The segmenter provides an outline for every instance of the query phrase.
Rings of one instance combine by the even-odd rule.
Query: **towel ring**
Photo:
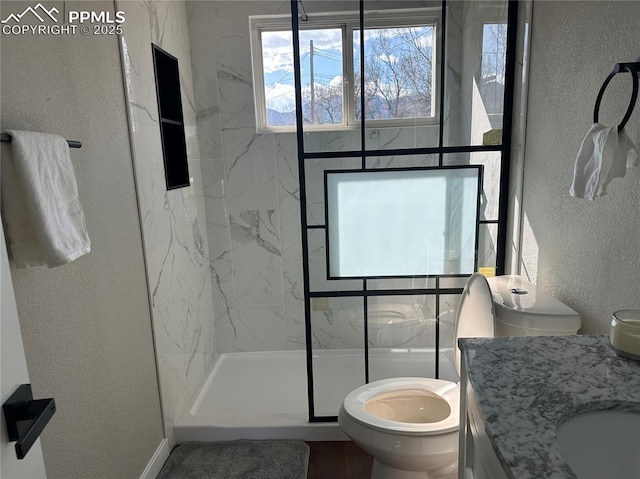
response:
[[[639,74],[636,67],[640,65],[639,63],[618,63],[605,80],[598,94],[595,105],[594,112],[594,123],[598,123],[599,111],[604,92],[611,80],[617,73],[628,71],[632,74],[633,90],[629,106],[623,119],[618,128],[618,132],[622,131],[626,125],[635,107],[637,101],[639,90]]]

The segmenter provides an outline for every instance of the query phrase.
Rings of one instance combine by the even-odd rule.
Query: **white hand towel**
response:
[[[618,134],[617,126],[606,127],[598,123],[594,123],[584,138],[575,162],[573,182],[570,191],[571,196],[593,200],[597,197],[606,195],[606,188],[613,178],[625,176],[627,168],[633,166],[637,163],[637,152],[634,143],[629,139],[624,130]]]
[[[90,251],[90,242],[86,228],[84,214],[78,198],[77,186],[66,140],[60,136],[28,131],[8,131],[12,138],[10,153],[2,156],[1,190],[3,218],[5,222],[11,256],[17,266],[22,267],[45,264],[50,268],[70,262]]]
[[[637,147],[633,141],[629,138],[624,129],[620,134],[620,138],[626,142],[626,147],[620,147],[620,152],[623,153],[626,151],[626,168],[637,167],[639,163],[639,156],[638,152]]]
[[[617,131],[617,126],[609,135],[615,137],[616,148],[613,155],[611,166],[606,176],[600,175],[601,180],[597,192],[597,196],[603,196],[607,194],[606,189],[609,183],[615,178],[620,178],[625,176],[628,168],[637,166],[638,156],[636,146],[626,133],[624,129],[620,132]]]

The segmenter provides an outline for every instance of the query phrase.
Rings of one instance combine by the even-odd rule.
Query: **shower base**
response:
[[[241,439],[293,439],[311,441],[348,440],[336,422],[308,422],[306,355],[304,350],[294,351],[233,353],[221,354],[194,400],[174,425],[175,440],[179,443],[190,441],[217,441]],[[362,384],[364,376],[363,350],[319,350],[313,354],[314,373],[315,407],[316,416],[336,416],[343,398],[351,391]],[[434,377],[434,349],[373,349],[369,351],[370,381],[391,377],[408,376]],[[447,380],[457,381],[452,350],[441,350],[440,377]]]

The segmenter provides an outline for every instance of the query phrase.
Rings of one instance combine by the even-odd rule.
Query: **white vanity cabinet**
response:
[[[490,441],[486,434],[483,420],[473,388],[468,378],[464,355],[461,355],[461,373],[459,447],[458,479],[507,479],[505,472],[493,449]]]

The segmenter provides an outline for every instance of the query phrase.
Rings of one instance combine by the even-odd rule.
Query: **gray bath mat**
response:
[[[309,456],[309,446],[302,441],[256,441],[240,440],[229,442],[207,443],[194,442],[182,444],[174,449],[156,479],[306,479]]]

